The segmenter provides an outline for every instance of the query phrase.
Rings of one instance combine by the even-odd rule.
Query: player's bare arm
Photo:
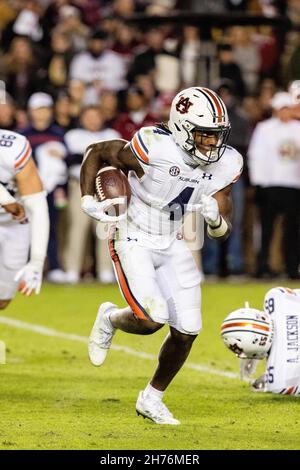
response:
[[[32,194],[38,193],[43,191],[43,186],[39,175],[33,159],[31,157],[28,162],[20,172],[16,176],[16,180],[18,187],[19,192],[21,196],[26,196]]]
[[[106,166],[112,166],[120,169],[126,172],[130,170],[134,170],[140,178],[143,174],[143,171],[137,160],[133,154],[127,141],[123,139],[114,139],[116,140],[105,141],[93,144],[88,147],[85,154],[81,169],[80,181],[82,196],[89,195],[94,195],[95,185],[95,178],[99,169],[100,169]]]

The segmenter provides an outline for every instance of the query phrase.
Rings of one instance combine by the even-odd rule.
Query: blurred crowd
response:
[[[290,83],[300,78],[300,5],[298,0],[178,0],[0,0],[0,79],[7,90],[0,95],[0,128],[15,130],[27,136],[33,148],[33,154],[48,194],[51,228],[48,256],[48,279],[53,282],[72,283],[95,277],[102,283],[112,283],[114,278],[105,243],[95,236],[95,226],[80,210],[79,172],[84,151],[91,142],[119,137],[129,140],[140,127],[167,120],[172,99],[179,89],[197,85],[208,86],[216,90],[228,107],[232,129],[229,143],[245,157],[245,170],[242,178],[234,186],[234,230],[228,241],[221,245],[208,239],[201,254],[203,271],[208,276],[235,276],[252,275],[269,279],[281,274],[293,279],[299,278],[300,138],[300,108],[287,92]],[[135,13],[165,16],[175,11],[186,10],[190,12],[225,14],[229,12],[254,13],[271,18],[282,14],[297,27],[284,33],[274,26],[242,26],[212,27],[209,36],[202,33],[201,26],[168,23],[157,26],[154,21],[142,26],[127,20]]]

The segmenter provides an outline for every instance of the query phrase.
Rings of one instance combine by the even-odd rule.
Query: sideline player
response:
[[[259,359],[266,358],[265,374],[252,382],[252,390],[257,391],[265,391],[279,394],[300,395],[300,289],[293,290],[288,288],[276,287],[268,291],[264,300],[264,312],[248,307],[237,310],[228,315],[222,324],[221,332],[225,345],[241,359],[241,378],[246,377],[250,378],[255,371]]]
[[[173,100],[168,125],[154,126],[141,128],[134,136],[130,144],[123,140],[102,141],[88,147],[81,171],[82,209],[89,215],[101,221],[106,221],[110,219],[104,212],[110,201],[96,202],[94,197],[95,178],[99,168],[109,165],[130,171],[128,177],[132,193],[126,220],[119,222],[115,235],[108,243],[120,289],[129,306],[121,309],[109,302],[101,305],[89,340],[89,352],[91,363],[100,366],[104,361],[116,329],[130,333],[143,335],[152,334],[166,324],[171,328],[161,348],[158,359],[159,364],[149,384],[139,394],[136,407],[138,413],[160,424],[179,424],[162,401],[164,392],[184,363],[201,328],[201,305],[200,274],[190,251],[183,240],[176,236],[182,224],[184,211],[189,210],[199,210],[207,223],[208,235],[218,240],[226,239],[230,232],[232,205],[230,193],[232,184],[237,180],[242,170],[242,156],[226,144],[230,129],[226,107],[220,98],[210,89],[193,87],[180,92]]]
[[[19,286],[23,294],[30,295],[34,290],[38,295],[41,285],[43,267],[47,249],[49,230],[49,220],[46,196],[34,162],[31,156],[31,147],[29,141],[21,134],[0,128],[0,180],[1,184],[0,193],[0,248],[0,309],[5,309],[10,302]],[[29,249],[30,247],[30,258],[28,262]]]

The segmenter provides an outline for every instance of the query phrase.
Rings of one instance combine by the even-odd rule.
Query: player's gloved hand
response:
[[[256,359],[240,358],[240,378],[241,380],[245,380],[250,379],[253,374],[255,373],[259,360]]]
[[[218,203],[216,199],[211,196],[203,195],[202,195],[200,200],[199,209],[204,218],[208,225],[212,227],[216,227],[220,225],[221,219]]]
[[[124,203],[124,198],[107,199],[101,202],[94,199],[94,197],[90,195],[86,195],[81,198],[81,207],[84,212],[91,217],[101,222],[116,222],[121,220],[127,217],[125,213],[118,216],[116,215],[114,216],[106,214],[105,211],[117,204]]]
[[[30,296],[34,292],[38,295],[40,292],[42,281],[43,263],[31,261],[25,265],[16,275],[14,279],[17,283],[19,280],[19,291],[26,296]]]

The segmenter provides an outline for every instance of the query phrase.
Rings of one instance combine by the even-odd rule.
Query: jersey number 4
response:
[[[164,205],[163,210],[168,211],[170,214],[170,220],[175,221],[181,220],[185,212],[186,206],[188,203],[190,199],[195,188],[190,187],[186,187],[179,195],[165,206]]]

